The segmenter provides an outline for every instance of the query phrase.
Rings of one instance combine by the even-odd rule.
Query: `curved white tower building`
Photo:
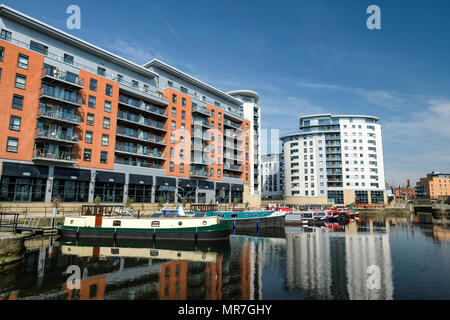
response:
[[[291,202],[301,204],[341,204],[384,203],[386,198],[385,193],[385,185],[381,125],[377,117],[361,115],[343,115],[320,114],[300,117],[300,132],[288,135],[281,138],[285,164],[284,181],[285,198]]]

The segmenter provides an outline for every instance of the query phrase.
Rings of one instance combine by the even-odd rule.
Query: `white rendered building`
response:
[[[284,154],[284,183],[285,197],[301,204],[320,204],[385,203],[385,184],[381,126],[378,118],[372,116],[320,114],[300,117],[300,132],[282,137],[282,150]]]

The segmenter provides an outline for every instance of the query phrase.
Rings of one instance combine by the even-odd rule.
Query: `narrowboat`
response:
[[[187,215],[182,211],[175,213],[156,213],[149,217],[145,217],[123,216],[123,206],[83,205],[81,215],[77,217],[66,217],[62,226],[58,226],[58,232],[62,237],[78,239],[87,238],[119,240],[123,239],[160,240],[193,240],[198,241],[209,240],[219,240],[228,239],[231,232],[232,224],[228,221],[221,220],[216,216],[208,216],[204,213],[200,212],[193,215]]]
[[[202,212],[209,217],[218,217],[222,221],[232,223],[233,229],[241,228],[246,229],[253,229],[276,228],[285,228],[285,221],[286,211],[274,211],[270,210],[266,211],[257,210],[245,211],[217,211],[215,205],[192,205],[194,212]]]

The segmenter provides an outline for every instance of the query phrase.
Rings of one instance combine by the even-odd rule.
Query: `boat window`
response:
[[[207,224],[207,221],[203,221],[202,224],[205,225]]]
[[[121,221],[119,220],[114,220],[113,222],[113,226],[121,226]]]
[[[245,217],[248,217],[248,214],[245,214]]]
[[[117,254],[115,255],[119,254],[119,248],[111,248],[111,254]]]
[[[224,217],[224,214],[218,214],[219,217]]]
[[[160,221],[152,221],[151,226],[154,227],[159,227],[160,225]]]
[[[254,216],[257,217],[259,215],[255,213]]]
[[[179,223],[178,221],[178,225],[181,226],[182,224],[181,220]]]
[[[150,256],[158,256],[159,255],[158,250],[150,250]]]
[[[231,214],[231,218],[236,218],[239,216],[236,214]],[[246,214],[246,216],[247,216],[247,215]]]
[[[267,213],[264,213],[264,216],[267,216]]]

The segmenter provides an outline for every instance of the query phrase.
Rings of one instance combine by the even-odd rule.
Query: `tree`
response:
[[[161,195],[159,196],[158,197],[158,204],[161,209],[164,205],[164,199]]]
[[[131,207],[132,203],[133,205],[134,199],[135,198],[127,197],[127,198],[126,207],[129,207],[127,208]]]
[[[237,198],[233,198],[232,202],[233,206],[233,210],[234,209],[236,205],[237,205],[239,200]]]

